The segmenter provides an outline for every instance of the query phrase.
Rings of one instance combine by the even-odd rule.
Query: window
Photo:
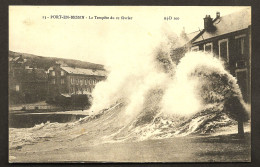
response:
[[[20,89],[19,85],[18,84],[17,86],[16,84],[15,89],[18,93]]]
[[[212,53],[213,51],[213,44],[212,43],[208,43],[204,45],[204,52],[207,52]]]
[[[51,79],[51,84],[55,84],[55,79]]]
[[[199,46],[195,46],[191,48],[191,51],[196,52],[194,51],[199,51]]]
[[[61,84],[64,84],[65,83],[64,79],[61,79]]]
[[[51,74],[53,76],[55,76],[55,71],[52,71]]]
[[[80,80],[80,85],[83,85],[83,79]]]
[[[228,39],[222,39],[224,40],[220,40],[218,43],[219,47],[219,58],[223,59],[223,60],[228,62],[229,60],[228,45]]]
[[[78,85],[78,79],[76,79],[76,85]]]
[[[74,84],[74,78],[70,78],[71,82],[71,84]]]
[[[236,36],[235,39],[235,46],[236,56],[240,57],[241,59],[245,53],[245,41],[246,35],[244,34],[242,35]]]
[[[87,85],[87,80],[85,80],[85,85]]]
[[[64,71],[61,71],[61,76],[64,76]]]

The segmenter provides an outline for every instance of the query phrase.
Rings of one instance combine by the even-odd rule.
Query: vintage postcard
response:
[[[9,121],[9,163],[86,162],[251,162],[251,6],[32,6],[20,6],[10,5],[9,10]]]

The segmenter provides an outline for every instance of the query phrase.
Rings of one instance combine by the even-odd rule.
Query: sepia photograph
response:
[[[140,163],[155,162],[251,162],[251,6],[39,6],[9,5],[8,96],[9,105],[8,117],[9,163],[71,163],[136,162]]]

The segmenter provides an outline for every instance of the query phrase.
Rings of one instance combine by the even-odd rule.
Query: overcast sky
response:
[[[140,37],[150,40],[146,36],[152,37],[159,36],[162,31],[179,34],[185,26],[185,32],[189,33],[203,28],[203,19],[206,14],[215,18],[217,10],[223,16],[240,10],[245,7],[160,7],[118,7],[76,6],[9,6],[9,48],[11,51],[35,54],[42,56],[66,58],[76,59],[96,63],[105,64],[105,60],[110,48],[116,45],[124,43],[133,49],[138,49],[128,44],[128,39],[135,39],[140,40]],[[119,17],[124,16],[130,16],[133,20],[113,20],[77,19],[42,19],[43,15],[49,17],[52,15],[65,15],[96,16],[100,17],[107,16]],[[179,17],[179,20],[172,20],[168,21],[164,20],[165,16]]]

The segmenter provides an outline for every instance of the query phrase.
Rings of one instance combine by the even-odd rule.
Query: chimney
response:
[[[204,29],[207,31],[211,31],[213,28],[213,19],[209,16],[211,15],[206,15],[206,17],[204,19]]]
[[[220,12],[216,12],[216,17],[217,19],[220,18]]]

